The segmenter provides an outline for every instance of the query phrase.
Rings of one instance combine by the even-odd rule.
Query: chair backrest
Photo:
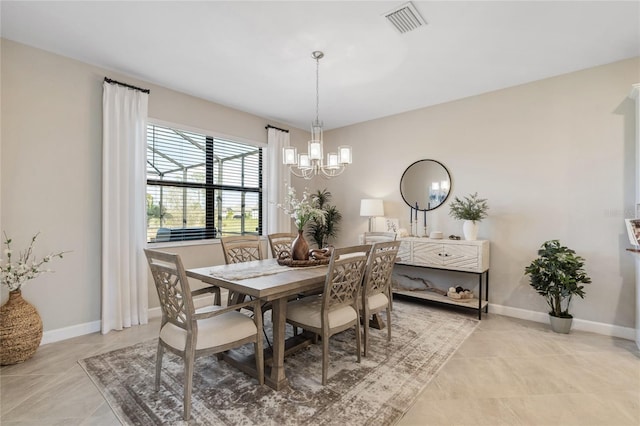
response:
[[[150,267],[158,295],[162,312],[162,325],[168,322],[186,330],[191,330],[192,324],[192,316],[194,312],[194,307],[190,288],[183,265],[179,256],[174,254],[145,249],[145,253]]]
[[[334,250],[331,257],[328,274],[325,283],[323,295],[323,310],[325,314],[330,310],[337,307],[350,305],[356,306],[368,257],[371,249],[371,245],[359,245]]]
[[[385,242],[379,242],[374,244],[369,255],[363,281],[363,295],[366,297],[379,293],[387,294],[391,276],[401,242],[399,241],[389,241]]]
[[[240,263],[250,261],[264,259],[262,247],[259,236],[255,235],[245,235],[241,236],[230,236],[220,238],[226,264]]]
[[[279,252],[286,251],[290,253],[291,249],[291,245],[293,241],[297,236],[297,234],[291,233],[274,233],[268,235],[268,238],[273,258],[278,258]]]
[[[393,232],[365,232],[363,240],[364,244],[372,244],[377,242],[388,241],[396,241],[397,234]]]

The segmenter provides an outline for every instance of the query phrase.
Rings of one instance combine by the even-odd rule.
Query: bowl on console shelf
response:
[[[466,302],[471,300],[474,296],[472,291],[465,289],[460,286],[456,287],[451,287],[448,289],[447,296],[451,299],[462,302]]]

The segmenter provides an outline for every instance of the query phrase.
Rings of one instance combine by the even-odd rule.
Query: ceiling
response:
[[[427,24],[401,35],[383,15],[406,2],[402,1],[211,1],[207,2],[149,1],[20,2],[3,0],[0,4],[1,37],[39,48],[306,130],[316,114],[316,63],[310,52],[320,50],[326,54],[319,64],[319,115],[327,130],[509,87],[640,55],[640,1],[584,1],[482,1],[412,2]]]

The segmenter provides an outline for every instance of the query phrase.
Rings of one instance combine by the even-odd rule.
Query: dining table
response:
[[[282,389],[287,382],[284,366],[285,356],[311,343],[311,336],[305,333],[286,338],[286,313],[287,301],[296,295],[306,292],[322,290],[328,270],[328,264],[300,267],[281,266],[276,259],[266,259],[253,261],[196,268],[186,270],[187,276],[201,281],[206,284],[220,287],[271,303],[272,309],[272,349],[266,349],[265,364],[265,383],[276,390]],[[223,354],[225,360],[246,373],[256,376],[255,362],[247,358],[243,359],[230,352]]]

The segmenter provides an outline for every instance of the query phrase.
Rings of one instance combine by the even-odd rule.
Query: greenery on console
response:
[[[487,211],[489,208],[487,203],[487,199],[478,198],[477,191],[476,193],[466,196],[461,199],[456,196],[450,205],[450,215],[456,219],[461,220],[481,221],[483,219],[487,217]]]
[[[583,284],[591,283],[591,279],[587,275],[584,269],[584,259],[576,255],[574,250],[561,245],[559,240],[551,240],[544,243],[538,253],[539,257],[525,268],[525,274],[530,275],[530,285],[541,295],[545,298],[551,310],[550,315],[562,318],[573,318],[569,311],[569,306],[573,295],[584,298],[585,293]]]
[[[329,243],[329,239],[336,238],[339,230],[339,226],[342,216],[337,207],[329,204],[332,195],[327,189],[319,190],[311,197],[316,208],[323,210],[325,213],[324,222],[312,218],[309,224],[307,234],[316,244],[318,248],[325,248]]]

